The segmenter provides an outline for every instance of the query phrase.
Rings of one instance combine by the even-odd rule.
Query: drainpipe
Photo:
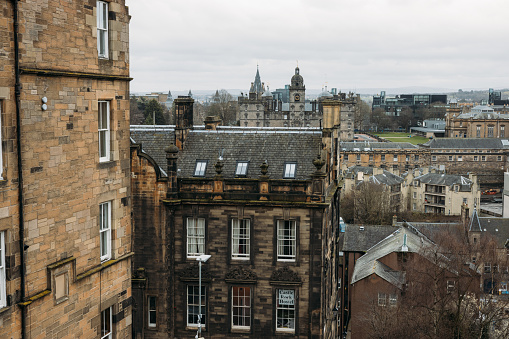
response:
[[[19,216],[19,242],[21,267],[20,282],[20,296],[21,302],[25,301],[25,260],[24,225],[23,184],[22,165],[21,134],[20,99],[21,85],[20,81],[19,60],[18,21],[18,0],[12,0],[13,4],[13,16],[14,38],[15,64],[15,86],[14,90],[15,96],[16,118],[16,136],[17,156],[18,178],[18,194]],[[21,337],[22,339],[26,338],[26,306],[21,306]]]

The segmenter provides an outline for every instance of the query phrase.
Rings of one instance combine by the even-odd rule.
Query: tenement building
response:
[[[129,45],[128,36],[129,14],[123,0],[101,1],[48,1],[1,1],[0,6],[3,18],[0,22],[1,49],[0,68],[0,113],[1,117],[0,182],[0,338],[60,338],[69,337],[92,338],[131,338],[131,230],[129,136]]]
[[[339,304],[337,279],[339,222],[338,155],[339,135],[339,107],[333,105],[324,109],[323,129],[221,127],[216,119],[206,119],[205,130],[193,126],[192,98],[180,97],[175,99],[177,119],[176,126],[131,126],[131,151],[135,250],[133,288],[136,310],[134,318],[135,338],[174,338],[192,337],[197,333],[200,311],[203,336],[214,338],[274,338],[285,336],[300,338],[335,338],[339,336],[336,308]],[[197,259],[203,255],[211,255],[210,259],[202,264],[201,275]]]
[[[295,73],[291,79],[291,84],[284,89],[270,92],[261,79],[258,69],[247,96],[238,97],[240,126],[245,127],[320,127],[323,119],[323,100],[334,100],[340,109],[342,123],[340,127],[341,140],[348,141],[354,139],[354,116],[361,96],[350,93],[337,93],[336,89],[332,89],[332,93],[326,89],[319,95],[317,100],[306,100],[306,90],[303,77],[300,73],[300,69],[296,66]]]

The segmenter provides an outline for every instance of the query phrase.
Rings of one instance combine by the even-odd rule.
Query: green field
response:
[[[393,142],[408,142],[415,145],[427,142],[429,139],[425,137],[413,135],[409,138],[410,134],[409,133],[393,132],[383,132],[379,133],[374,133],[374,135],[377,135],[383,138]]]

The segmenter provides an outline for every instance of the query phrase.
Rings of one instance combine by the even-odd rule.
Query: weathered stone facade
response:
[[[134,323],[144,325],[136,327],[135,338],[178,338],[194,336],[197,330],[194,314],[198,309],[188,303],[198,298],[189,294],[198,289],[198,265],[195,254],[189,252],[195,235],[190,225],[202,224],[203,253],[213,256],[202,267],[204,336],[212,338],[274,338],[282,336],[301,338],[335,338],[339,335],[334,309],[338,304],[337,274],[338,258],[337,238],[339,234],[339,190],[337,184],[338,174],[339,110],[328,109],[323,131],[256,130],[207,126],[205,130],[193,130],[191,121],[184,118],[188,101],[176,99],[177,112],[184,112],[175,129],[169,128],[165,131],[138,126],[133,129],[132,138],[141,145],[133,144],[131,148],[133,200],[133,216],[136,234],[134,271],[140,273],[133,285],[137,308]],[[232,226],[240,221],[249,228],[249,236],[242,246],[245,252],[237,253],[236,232]],[[238,290],[248,291],[247,311],[240,326],[236,294]],[[289,319],[281,319],[278,297],[282,291],[291,295]],[[285,243],[280,239],[282,224],[292,227],[295,237]],[[294,178],[284,178],[285,163],[297,159]],[[147,319],[150,309],[146,302],[156,295],[155,319]],[[238,161],[248,162],[245,174],[238,174]],[[293,249],[283,254],[280,246],[289,246]],[[205,167],[195,166],[199,163],[206,163]]]
[[[0,308],[0,337],[19,338],[24,333],[32,338],[96,337],[101,334],[101,312],[110,308],[112,328],[117,338],[131,338],[131,228],[129,138],[129,87],[128,32],[129,16],[123,0],[109,1],[107,12],[109,52],[105,58],[98,58],[97,39],[97,1],[83,1],[64,2],[51,0],[43,2],[5,1],[0,4],[4,19],[0,24],[4,54],[0,60],[0,93],[3,173],[0,188],[2,198],[0,202],[0,231],[5,237],[5,255],[7,263],[6,286],[7,304]],[[107,147],[106,161],[99,156],[99,104],[109,108],[102,113],[109,126],[104,142]],[[15,30],[19,27],[19,86],[16,86]],[[104,241],[101,246],[100,223],[103,227]],[[19,26],[13,23],[16,12]],[[25,264],[25,275],[20,271]],[[24,226],[20,231],[20,219]],[[17,200],[21,189],[22,197]]]

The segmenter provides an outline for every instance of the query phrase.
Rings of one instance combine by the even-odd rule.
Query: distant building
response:
[[[414,127],[410,127],[410,132],[430,138],[436,138],[445,136],[445,128],[446,122],[442,119],[427,119],[423,121],[422,126]]]
[[[509,134],[508,130],[509,126],[509,112],[505,113],[496,112],[494,108],[490,106],[477,106],[471,109],[470,113],[461,113],[460,107],[452,103],[447,111],[446,116],[445,136],[451,138],[508,138]]]
[[[447,95],[439,94],[405,94],[397,95],[394,97],[386,97],[385,91],[382,91],[380,95],[373,96],[372,109],[380,108],[384,110],[387,115],[395,116],[399,116],[403,108],[408,107],[412,109],[414,113],[417,108],[430,106],[431,104],[439,102],[443,104],[447,104]]]
[[[258,68],[256,73],[254,82],[252,82],[248,96],[242,96],[238,98],[240,127],[319,127],[323,122],[323,113],[324,101],[332,102],[340,108],[341,114],[341,140],[354,140],[354,115],[358,107],[359,95],[341,93],[337,94],[335,89],[330,92],[325,88],[316,100],[310,101],[305,99],[305,85],[299,67],[295,67],[295,73],[291,79],[291,84],[282,89],[271,92],[261,80]]]

